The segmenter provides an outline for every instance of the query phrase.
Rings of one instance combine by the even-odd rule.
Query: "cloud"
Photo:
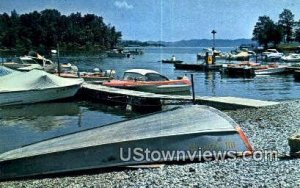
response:
[[[115,1],[114,4],[116,7],[122,9],[122,8],[125,9],[132,9],[133,7],[133,5],[129,4],[124,0],[125,1]]]

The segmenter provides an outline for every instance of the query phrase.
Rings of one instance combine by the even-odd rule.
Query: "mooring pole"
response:
[[[193,74],[191,74],[191,78],[192,90],[192,98],[193,104],[196,104],[195,97],[194,83],[194,79]]]
[[[58,70],[57,68],[58,72],[58,76],[60,76],[60,71],[61,73],[60,68],[59,55],[59,44],[57,44],[57,58]]]

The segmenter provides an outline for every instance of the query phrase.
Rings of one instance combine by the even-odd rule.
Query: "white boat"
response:
[[[250,54],[246,51],[238,51],[240,52],[236,52],[236,54],[232,53],[229,54],[227,58],[227,60],[231,60],[242,61],[248,61],[250,57]]]
[[[0,106],[14,105],[21,104],[25,104],[50,101],[60,99],[71,97],[75,95],[83,83],[83,79],[72,79],[62,78],[55,75],[50,74],[40,70],[33,70],[29,72],[16,72],[0,77]]]
[[[174,80],[170,80],[166,77],[153,70],[141,69],[130,69],[132,70],[128,70],[124,73],[123,80],[114,80],[108,81],[103,83],[103,85],[107,86],[134,90],[146,92],[157,93],[183,93],[187,92],[187,94],[190,90],[191,84],[190,80],[186,77],[185,76],[180,79]]]
[[[287,56],[283,56],[281,59],[284,61],[289,62],[300,62],[300,54],[291,54]]]
[[[271,66],[273,65],[269,66],[260,66],[260,68],[256,69],[255,70],[255,75],[264,75],[279,74],[285,73],[287,71],[287,67],[289,66],[281,65]]]
[[[266,55],[268,59],[281,59],[283,57],[283,53],[277,52],[273,52],[275,53],[270,53]]]
[[[39,55],[37,57],[31,56],[24,56],[13,59],[13,61],[11,62],[7,62],[3,63],[3,65],[9,68],[10,68],[22,71],[29,71],[35,69],[48,71],[46,72],[55,72],[57,68],[57,66],[54,62]]]
[[[265,56],[266,56],[273,53],[280,53],[275,49],[267,49],[266,51],[261,54]]]

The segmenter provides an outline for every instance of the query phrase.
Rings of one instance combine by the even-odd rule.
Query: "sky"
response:
[[[228,39],[251,38],[254,26],[260,16],[266,15],[275,21],[278,21],[279,14],[286,8],[291,10],[295,15],[295,20],[300,20],[300,0],[0,0],[0,13],[9,13],[15,9],[18,14],[31,12],[35,10],[40,11],[46,9],[56,9],[63,14],[68,15],[74,12],[80,12],[83,14],[95,14],[104,18],[104,23],[113,25],[121,32],[124,40],[157,41],[174,41],[194,39],[212,39],[211,30],[217,30],[216,39]]]

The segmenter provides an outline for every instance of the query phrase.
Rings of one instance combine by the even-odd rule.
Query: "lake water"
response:
[[[278,101],[296,99],[300,97],[300,83],[294,82],[292,75],[268,76],[258,76],[252,79],[234,78],[228,78],[224,77],[218,72],[208,72],[210,73],[175,70],[172,64],[162,64],[159,60],[170,58],[173,54],[178,59],[191,63],[196,62],[196,54],[203,48],[145,48],[144,55],[121,59],[117,58],[100,58],[100,54],[86,56],[82,55],[63,55],[60,62],[69,62],[78,66],[80,70],[91,70],[97,67],[103,70],[109,69],[113,69],[117,71],[117,76],[120,78],[125,70],[133,68],[143,68],[155,70],[171,78],[175,78],[178,76],[194,74],[195,88],[197,95],[206,96],[232,96],[266,100],[273,100]],[[57,136],[107,124],[137,116],[137,113],[127,112],[122,109],[84,101],[73,101],[69,102],[49,103],[7,107],[0,108],[0,153],[35,142]],[[221,48],[222,51],[229,51],[234,48]]]

